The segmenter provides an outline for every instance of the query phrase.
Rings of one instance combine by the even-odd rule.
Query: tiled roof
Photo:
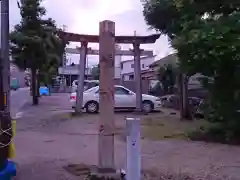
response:
[[[149,66],[149,67],[153,67],[161,65],[171,64],[173,65],[177,65],[177,60],[178,62],[176,53],[172,54],[171,54],[161,59],[156,61]]]
[[[155,70],[149,69],[145,70],[143,70],[142,69],[141,74],[152,72],[155,72],[153,71]],[[134,72],[131,72],[122,74],[123,75],[130,75],[134,74]]]

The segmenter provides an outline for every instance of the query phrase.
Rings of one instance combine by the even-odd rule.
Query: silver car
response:
[[[91,88],[99,85],[99,80],[84,80],[84,91]],[[74,80],[72,83],[72,92],[76,92],[78,84],[78,80]]]

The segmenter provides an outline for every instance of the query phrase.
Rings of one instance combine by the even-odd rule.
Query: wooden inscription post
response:
[[[100,21],[99,45],[100,82],[100,108],[99,131],[99,151],[98,155],[99,161],[99,169],[115,169],[114,158],[114,111],[114,68],[115,46],[115,23],[111,21]]]

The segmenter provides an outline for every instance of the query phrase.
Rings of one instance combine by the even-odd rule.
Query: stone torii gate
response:
[[[82,84],[84,81],[85,80],[81,77],[85,77],[86,58],[86,56],[87,54],[92,55],[99,55],[99,50],[96,50],[89,48],[85,51],[80,50],[85,47],[80,47],[78,48],[66,48],[65,51],[66,53],[75,54],[80,54],[79,76],[78,78],[80,83],[79,82],[78,91],[82,94],[84,90],[84,86]],[[128,56],[134,56],[134,51],[130,50],[115,50],[115,55]],[[76,109],[75,109],[77,113],[81,112],[82,108],[81,109],[83,102],[82,96],[81,94],[77,94],[82,98],[77,98],[77,104]],[[153,51],[145,50],[144,51],[142,50],[140,54],[140,56],[153,56]],[[140,105],[137,105],[137,104],[141,102],[141,99],[140,101],[136,100],[136,105],[136,107],[140,107]],[[135,109],[138,111],[140,111],[140,109]],[[81,54],[82,53],[87,53],[85,54]],[[84,56],[84,59],[80,59],[83,58]],[[134,70],[136,67],[135,65],[135,67]],[[136,71],[135,69],[134,72]],[[84,67],[84,71],[83,69]]]
[[[81,42],[81,47],[79,48],[67,48],[65,49],[66,53],[75,54],[80,54],[80,59],[78,83],[79,84],[77,93],[76,111],[77,113],[81,113],[82,109],[83,97],[83,91],[84,91],[83,87],[86,63],[86,58],[87,54],[94,55],[99,55],[99,50],[95,50],[90,48],[87,48],[88,42],[87,44],[85,40]],[[141,83],[141,73],[140,60],[136,60],[138,59],[142,56],[153,56],[153,51],[145,50],[140,50],[139,48],[139,55],[138,53],[136,54],[134,49],[132,50],[115,50],[115,55],[132,56],[134,56],[134,65],[135,63],[134,69],[136,80],[135,78],[136,84],[136,94],[138,98],[136,98],[136,111],[139,112],[141,111],[142,97],[143,96],[137,95],[142,93],[141,87],[138,82],[140,81],[140,85]],[[94,35],[84,35],[69,33],[66,34],[75,37],[71,37],[71,41],[72,40],[77,36],[81,39],[85,39],[82,37],[87,37],[91,36],[92,39]],[[120,40],[116,42],[126,43],[130,43],[125,39],[121,40],[120,38]],[[140,36],[141,38],[152,37],[157,35],[153,35],[149,36]],[[115,36],[118,37],[136,37],[134,36]],[[145,44],[149,42],[144,41],[144,45]],[[136,43],[133,43],[134,46],[136,46]],[[90,42],[96,42],[94,41],[87,41]],[[143,44],[143,41],[139,43]],[[139,81],[137,80],[139,77]],[[139,61],[139,66],[138,64]]]
[[[147,44],[154,43],[161,36],[158,34],[147,36],[115,36],[115,23],[107,20],[100,22],[99,35],[84,35],[65,32],[59,32],[58,35],[66,41],[81,42],[81,47],[80,52],[81,59],[85,59],[87,52],[87,47],[88,43],[99,43],[99,53],[100,75],[100,103],[99,136],[98,162],[99,168],[106,171],[115,170],[114,155],[114,135],[115,131],[114,118],[114,83],[113,79],[114,73],[115,43],[129,44],[133,44],[135,75],[136,88],[137,110],[141,112],[141,101],[142,97],[141,88],[141,74],[140,59],[141,53],[140,44]],[[78,77],[82,86],[84,81],[84,76]],[[81,63],[80,68],[84,73],[85,64]],[[81,99],[83,97],[83,93],[79,91]]]

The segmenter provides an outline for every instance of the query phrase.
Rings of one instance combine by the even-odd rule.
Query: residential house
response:
[[[153,73],[151,74],[156,77],[157,75],[158,68],[161,66],[164,66],[170,64],[174,67],[178,67],[178,59],[176,53],[172,53],[174,54],[171,54],[163,58],[160,58],[162,59],[156,61],[150,65],[149,66],[152,72],[155,72]],[[189,88],[198,88],[202,85],[201,84],[199,80],[199,78],[204,77],[204,76],[198,73],[196,73],[196,74],[190,77],[189,80]]]
[[[122,56],[120,55],[115,55],[115,59],[114,74],[114,78],[116,79],[120,79],[121,77],[121,66]],[[117,50],[121,50],[121,46],[117,44],[115,45],[116,49]]]
[[[122,61],[121,64],[121,76],[122,80],[126,80],[124,81],[130,80],[134,80],[134,59],[129,59],[131,60]],[[147,78],[150,70],[149,66],[154,62],[155,58],[155,56],[150,56],[148,57],[142,57],[140,58],[140,62],[142,78]]]
[[[63,67],[59,67],[58,70],[58,74],[66,79],[66,82],[68,86],[72,86],[71,85],[74,80],[77,80],[79,73],[79,68],[78,64],[70,64],[72,65],[68,65]],[[85,79],[90,79],[92,78],[92,74],[91,72],[92,68],[88,67],[86,67],[85,70]]]
[[[10,70],[11,78],[17,78],[19,82],[20,87],[24,87],[25,85],[25,81],[24,79],[25,75],[24,71],[21,71],[14,63],[10,62]]]
[[[150,63],[150,68],[155,71],[157,71],[160,66],[164,66],[170,64],[175,67],[179,66],[178,65],[178,62],[176,54],[174,53],[175,54],[171,54],[162,58],[161,59],[156,61],[151,64]]]

